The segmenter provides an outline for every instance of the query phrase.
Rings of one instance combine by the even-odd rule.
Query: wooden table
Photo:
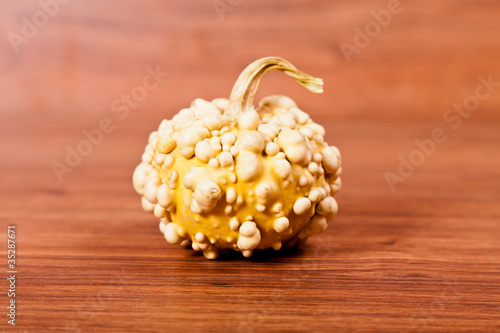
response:
[[[233,2],[220,17],[211,1],[72,1],[52,8],[53,17],[15,51],[7,37],[2,39],[0,53],[0,245],[1,249],[0,330],[7,332],[105,331],[198,332],[402,332],[499,332],[500,324],[500,87],[482,87],[474,105],[480,78],[500,81],[499,5],[495,1],[465,2],[401,2],[403,9],[377,34],[347,62],[341,43],[355,44],[355,26],[364,29],[374,18],[370,12],[389,9],[387,1],[338,2],[334,1]],[[302,70],[325,79],[325,94],[314,96],[280,73],[267,73],[257,98],[276,92],[289,95],[327,129],[327,141],[341,149],[343,160],[343,190],[336,196],[341,211],[324,233],[312,238],[304,248],[285,252],[264,251],[249,259],[233,254],[211,262],[193,251],[165,243],[156,219],[143,212],[130,180],[139,160],[149,132],[196,98],[227,97],[238,74],[251,61],[270,54],[285,57]],[[43,9],[35,1],[4,1],[0,6],[2,35],[21,34],[24,16],[30,21]],[[7,324],[7,226],[16,226],[16,327]],[[157,69],[170,74],[158,78],[158,85],[128,111],[113,112],[112,103],[141,85],[146,74]],[[105,118],[111,127],[70,170],[57,177],[53,162],[65,164],[67,149],[85,148],[85,133],[98,128]],[[472,112],[448,113],[455,103],[467,103]]]

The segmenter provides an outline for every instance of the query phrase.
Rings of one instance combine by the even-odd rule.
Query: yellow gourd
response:
[[[260,79],[268,70],[277,69],[292,77],[312,92],[321,93],[323,81],[299,71],[283,58],[267,57],[253,62],[239,76],[229,99],[217,98],[210,102],[196,98],[189,108],[183,109],[170,120],[163,120],[157,130],[151,133],[141,161],[133,173],[133,188],[142,196],[142,208],[160,219],[160,229],[169,243],[191,245],[194,250],[202,251],[207,258],[216,259],[222,249],[234,249],[249,257],[254,249],[273,248],[278,251],[282,246],[294,246],[305,242],[309,236],[322,232],[337,212],[337,204],[333,196],[340,188],[341,163],[339,149],[324,142],[325,129],[311,120],[308,114],[300,110],[291,98],[277,95],[265,97],[255,110],[253,101]]]

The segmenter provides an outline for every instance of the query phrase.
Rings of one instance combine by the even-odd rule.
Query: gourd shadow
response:
[[[221,252],[218,258],[214,260],[221,262],[273,262],[285,260],[291,258],[295,258],[299,257],[305,253],[304,247],[308,245],[302,245],[304,246],[282,249],[278,250],[270,249],[254,250],[252,256],[246,259],[240,252],[230,250]],[[193,257],[203,257],[203,254],[200,252],[195,252],[190,255]]]

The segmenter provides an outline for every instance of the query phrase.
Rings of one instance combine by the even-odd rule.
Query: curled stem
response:
[[[271,70],[276,69],[281,71],[295,79],[302,85],[313,93],[323,93],[323,80],[319,78],[315,78],[307,74],[296,69],[290,62],[278,57],[265,57],[255,61],[245,68],[238,78],[233,88],[230,96],[229,103],[226,113],[230,117],[235,118],[240,114],[252,108],[255,96],[260,80],[265,73]]]

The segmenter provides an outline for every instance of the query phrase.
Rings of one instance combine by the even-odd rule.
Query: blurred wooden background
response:
[[[7,324],[3,309],[0,330],[13,331],[211,331],[215,332],[368,331],[500,331],[500,305],[500,90],[497,86],[455,130],[442,118],[448,109],[474,95],[479,76],[500,82],[500,4],[496,1],[400,1],[398,13],[347,61],[340,45],[355,45],[356,27],[363,30],[375,20],[372,11],[388,10],[394,1],[301,1],[225,0],[193,1],[1,0],[0,11],[0,245],[4,254],[7,224],[18,226],[18,314],[16,329]],[[228,97],[239,72],[254,59],[270,55],[282,56],[302,70],[325,80],[325,94],[313,95],[279,72],[266,74],[257,97],[278,93],[288,95],[328,129],[327,141],[341,149],[344,164],[343,189],[337,196],[341,212],[325,233],[316,237],[301,251],[281,254],[264,253],[249,261],[234,256],[213,262],[165,242],[157,229],[156,219],[143,213],[130,181],[150,131],[196,98]],[[85,138],[81,131],[97,128],[102,118],[111,118],[114,129],[60,181],[53,170],[53,162],[65,163],[67,146],[74,148]],[[384,173],[397,173],[400,156],[407,159],[418,148],[413,141],[428,139],[435,128],[443,128],[448,138],[391,192]],[[125,115],[113,112],[112,103],[141,84],[150,67],[170,73]],[[0,284],[0,307],[5,310],[7,283]]]

